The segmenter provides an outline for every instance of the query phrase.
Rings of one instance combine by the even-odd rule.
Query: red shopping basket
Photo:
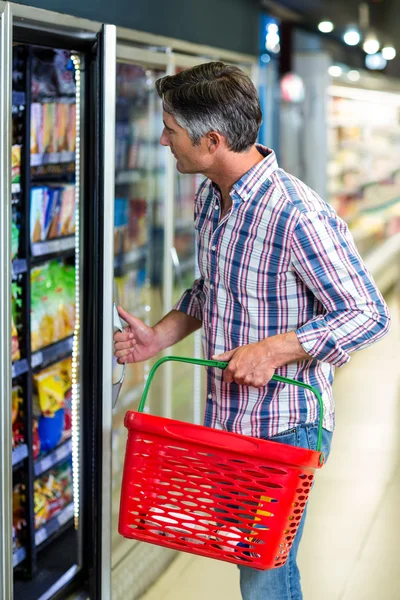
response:
[[[280,567],[285,563],[306,505],[316,470],[324,464],[324,456],[321,451],[323,404],[319,392],[307,384],[274,375],[274,381],[302,387],[312,391],[318,398],[320,410],[318,443],[315,451],[195,425],[142,413],[155,370],[164,362],[170,360],[226,369],[226,362],[170,357],[165,357],[158,361],[149,374],[138,411],[127,412],[125,419],[128,435],[121,493],[119,533],[126,537],[262,570]]]

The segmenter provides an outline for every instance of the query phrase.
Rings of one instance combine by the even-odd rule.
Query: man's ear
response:
[[[206,135],[206,139],[207,147],[209,151],[209,153],[214,154],[221,146],[223,142],[223,138],[218,132],[212,131]]]

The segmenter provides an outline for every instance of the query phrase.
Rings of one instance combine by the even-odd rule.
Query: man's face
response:
[[[176,167],[179,172],[188,174],[203,173],[207,168],[210,158],[204,139],[199,145],[194,146],[186,130],[179,125],[171,114],[163,111],[163,119],[164,127],[160,141],[161,145],[169,147],[177,162]]]

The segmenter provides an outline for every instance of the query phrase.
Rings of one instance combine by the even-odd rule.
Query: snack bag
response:
[[[44,416],[53,417],[58,410],[64,407],[64,384],[59,371],[58,365],[54,365],[54,366],[39,373],[34,375],[34,384],[41,412]]]
[[[47,103],[43,105],[43,119],[42,123],[43,141],[43,145],[44,153],[48,154],[52,154],[56,152],[55,136],[56,114],[56,103]]]
[[[34,459],[38,458],[39,455],[41,450],[40,443],[40,439],[38,429],[38,420],[34,418],[33,421],[33,442],[32,446],[33,456]]]
[[[74,66],[71,60],[71,54],[64,50],[58,50],[54,50],[54,58],[53,62],[56,81],[57,81],[58,93],[61,96],[74,96],[76,93],[76,88],[74,70]]]
[[[14,386],[12,389],[12,446],[13,449],[25,442],[23,433],[24,427],[21,411],[23,403],[22,390],[19,386]]]
[[[48,206],[45,217],[45,225],[44,223],[46,239],[54,239],[60,236],[59,230],[61,199],[60,200],[61,192],[62,188],[58,187],[47,187],[48,199]]]
[[[42,186],[40,187],[33,187],[31,190],[30,203],[31,207],[30,222],[30,228],[31,244],[36,243],[45,239],[45,225],[44,221],[45,217],[45,198],[46,188]]]
[[[43,116],[42,111],[42,104],[38,103],[31,103],[31,131],[30,133],[31,141],[30,145],[31,159],[33,165],[40,164],[41,161],[37,158],[33,158],[32,154],[33,155],[43,155],[42,123]]]
[[[12,259],[13,259],[18,255],[19,245],[19,229],[13,219],[12,221],[12,226],[11,224],[12,230],[11,229],[12,241],[11,239],[12,246]]]
[[[61,207],[60,212],[59,235],[64,236],[72,234],[75,232],[75,185],[66,185],[61,190]]]
[[[24,532],[27,524],[25,517],[26,492],[24,484],[20,483],[13,486],[13,553],[22,545]]]
[[[20,183],[21,156],[21,145],[13,145],[12,148],[12,183]]]
[[[22,302],[20,298],[21,294],[21,288],[16,282],[12,282],[12,320],[11,324],[12,334],[12,360],[13,362],[21,358],[20,351],[18,333],[16,326],[17,319],[19,310],[21,306]]]
[[[63,152],[68,151],[68,140],[67,133],[68,129],[69,111],[69,105],[65,103],[58,103],[56,106],[56,123],[57,127],[56,132],[56,148],[58,152]]]
[[[49,265],[46,264],[41,267],[31,271],[31,345],[33,351],[57,341],[57,331],[56,312],[53,295],[53,282],[50,276],[49,269]]]
[[[67,134],[68,146],[68,152],[76,152],[76,104],[69,104],[69,114]]]
[[[72,434],[72,359],[71,357],[59,363],[60,373],[63,382],[64,388],[64,425],[63,438],[64,440],[70,438]]]
[[[38,529],[45,524],[48,519],[48,514],[47,499],[45,493],[43,480],[39,479],[34,482],[34,515],[35,529]]]

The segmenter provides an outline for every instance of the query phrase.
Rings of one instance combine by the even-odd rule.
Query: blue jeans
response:
[[[301,591],[300,574],[296,561],[298,549],[302,535],[306,514],[305,510],[294,541],[286,563],[283,567],[265,571],[259,571],[248,567],[240,566],[240,586],[243,600],[302,600],[303,596]],[[318,427],[314,425],[304,425],[290,431],[279,434],[269,439],[274,441],[315,450],[318,436]],[[329,455],[332,436],[331,432],[323,429],[321,450],[325,453],[325,461]]]

